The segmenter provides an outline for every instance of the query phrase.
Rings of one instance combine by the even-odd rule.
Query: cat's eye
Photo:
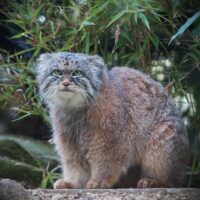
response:
[[[72,77],[77,77],[82,75],[82,71],[78,70],[76,70],[71,73]]]
[[[58,76],[62,76],[62,71],[58,69],[54,69],[53,71],[53,75]]]

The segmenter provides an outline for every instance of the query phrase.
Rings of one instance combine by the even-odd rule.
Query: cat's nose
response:
[[[69,80],[65,80],[61,83],[66,87],[67,87],[72,84],[70,82]]]

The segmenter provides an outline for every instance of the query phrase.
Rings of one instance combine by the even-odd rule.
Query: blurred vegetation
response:
[[[91,54],[98,54],[103,57],[109,68],[116,65],[125,65],[136,68],[151,75],[155,79],[159,80],[164,85],[171,83],[172,87],[171,92],[182,114],[184,121],[188,127],[188,131],[191,144],[191,155],[190,162],[188,166],[188,178],[185,185],[191,187],[198,187],[200,183],[200,81],[200,2],[197,0],[185,1],[187,0],[166,0],[162,1],[154,0],[126,0],[122,1],[110,0],[106,1],[98,0],[91,1],[43,0],[5,0],[0,6],[1,25],[0,46],[0,101],[1,109],[8,109],[12,114],[13,120],[19,120],[29,116],[41,116],[46,124],[50,124],[50,120],[45,109],[39,99],[36,85],[34,67],[36,60],[40,53],[45,52],[65,51],[80,52]]]
[[[45,143],[40,141],[36,141],[27,137],[11,135],[5,134],[7,135],[0,135],[0,178],[7,178],[15,180],[21,182],[25,187],[30,188],[34,188],[38,187],[43,188],[52,187],[53,183],[60,177],[60,167],[58,164],[58,159],[54,151],[53,152],[53,147]]]

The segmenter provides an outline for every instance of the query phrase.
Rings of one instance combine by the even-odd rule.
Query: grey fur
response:
[[[55,184],[55,188],[100,188],[123,187],[123,184],[129,187],[169,187],[180,186],[183,180],[185,167],[187,163],[188,147],[188,138],[186,129],[174,104],[167,92],[160,84],[149,77],[138,71],[133,69],[117,67],[108,72],[102,59],[98,56],[91,56],[83,54],[62,52],[63,53],[42,54],[39,60],[37,70],[37,78],[39,85],[41,97],[44,99],[49,108],[52,121],[54,136],[54,142],[62,163],[64,176],[64,181],[58,180]],[[63,90],[63,82],[53,78],[52,71],[55,68],[63,69],[65,81],[70,82],[73,92]],[[80,76],[79,85],[72,85],[77,82],[72,80],[69,71],[73,69],[80,69],[85,74]],[[135,182],[125,183],[128,179],[129,169],[138,167],[138,170],[133,171],[133,179],[138,176],[140,177]],[[61,90],[57,90],[58,86]],[[122,183],[122,179],[126,180]]]

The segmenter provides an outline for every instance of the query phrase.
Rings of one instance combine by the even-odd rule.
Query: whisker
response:
[[[86,95],[84,94],[86,94],[84,90],[80,90],[80,92],[83,96],[87,104],[88,106],[89,104],[89,103]]]
[[[90,99],[91,103],[94,103],[94,99],[86,92],[85,91],[86,96]]]
[[[82,88],[81,92],[82,90],[84,94],[83,94],[87,100],[89,106],[89,102],[88,99],[92,102],[90,103],[94,103],[94,99],[84,90]]]
[[[51,86],[44,94],[43,92],[42,100],[49,99],[50,99],[54,100],[56,95],[55,96],[57,88],[56,86]]]

